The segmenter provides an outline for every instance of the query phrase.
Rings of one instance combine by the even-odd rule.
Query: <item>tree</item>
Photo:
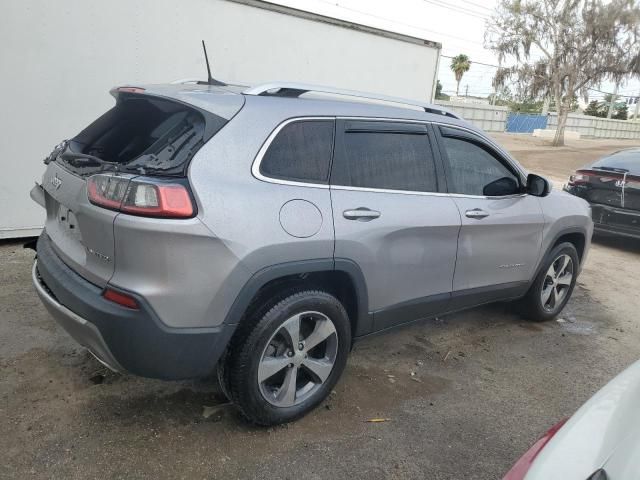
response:
[[[596,100],[593,100],[588,104],[583,113],[588,116],[602,117],[606,117],[606,112],[603,112],[601,103]]]
[[[606,79],[619,83],[628,76],[640,76],[640,4],[633,0],[567,0],[501,0],[489,24],[485,42],[487,47],[496,52],[500,60],[512,59],[515,63],[512,67],[499,69],[493,81],[498,85],[503,84],[509,77],[514,77],[527,86],[530,96],[537,98],[552,95],[557,105],[558,124],[553,142],[555,146],[564,145],[564,130],[573,99],[580,95],[586,99],[588,88],[596,86]]]
[[[450,96],[442,93],[443,86],[439,79],[438,81],[437,79],[435,94],[435,99],[448,100],[449,100]]]
[[[588,116],[593,116],[601,118],[606,118],[608,113],[610,103],[612,98],[611,93],[604,96],[603,101],[599,102],[596,100],[591,101],[585,109],[583,113]],[[612,115],[612,119],[627,120],[628,114],[628,105],[624,102],[614,102]]]
[[[613,119],[623,120],[627,120],[628,118],[628,107],[626,103],[622,103],[620,104],[615,106],[614,108],[614,112],[612,116]]]
[[[460,83],[464,74],[470,70],[471,62],[468,56],[464,54],[460,54],[452,58],[451,62],[450,67],[454,74],[457,83],[456,90],[456,96],[460,95],[459,94],[459,89]]]

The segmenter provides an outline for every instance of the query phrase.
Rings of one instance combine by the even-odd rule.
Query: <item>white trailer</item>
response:
[[[114,86],[126,84],[165,83],[185,78],[207,79],[200,41],[206,42],[214,77],[230,83],[253,84],[274,81],[291,81],[320,84],[430,101],[434,95],[441,44],[424,39],[412,37],[256,0],[191,0],[185,3],[174,0],[113,0],[106,2],[79,0],[4,0],[0,23],[0,59],[3,70],[1,83],[2,99],[0,158],[0,239],[38,235],[43,224],[44,210],[29,199],[29,191],[45,170],[41,160],[62,140],[71,137],[114,104],[108,92]]]

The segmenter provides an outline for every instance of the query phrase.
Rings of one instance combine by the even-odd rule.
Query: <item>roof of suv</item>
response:
[[[230,85],[218,86],[195,83],[195,81],[184,81],[180,83],[142,86],[147,94],[173,98],[216,113],[224,117],[220,110],[221,105],[229,104],[229,119],[236,110],[240,99],[243,103],[247,99],[290,107],[294,115],[330,115],[422,120],[461,126],[481,133],[481,131],[446,108],[424,102],[414,100],[322,86],[279,82],[250,87],[242,85]]]

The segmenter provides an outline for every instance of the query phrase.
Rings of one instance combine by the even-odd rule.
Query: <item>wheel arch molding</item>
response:
[[[372,326],[372,316],[369,312],[368,292],[365,278],[358,264],[347,258],[321,258],[316,259],[286,262],[265,267],[253,274],[241,289],[225,318],[224,323],[228,325],[237,325],[241,323],[254,304],[258,304],[261,298],[268,298],[282,289],[299,285],[306,287],[322,288],[334,295],[342,302],[349,315],[352,329],[352,338],[370,333]]]
[[[587,237],[588,233],[585,229],[578,227],[569,227],[563,229],[556,233],[541,256],[535,271],[533,278],[535,279],[539,273],[552,250],[561,243],[565,242],[572,243],[576,249],[580,263],[579,269],[581,269],[586,254],[586,250],[589,241]],[[581,238],[576,244],[576,240],[581,237]]]

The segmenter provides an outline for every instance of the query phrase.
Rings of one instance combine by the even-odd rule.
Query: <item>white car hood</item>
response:
[[[535,460],[525,478],[527,480],[586,480],[592,473],[600,468],[604,468],[610,480],[629,480],[640,479],[640,361],[632,365],[606,385],[576,412],[548,443]]]

